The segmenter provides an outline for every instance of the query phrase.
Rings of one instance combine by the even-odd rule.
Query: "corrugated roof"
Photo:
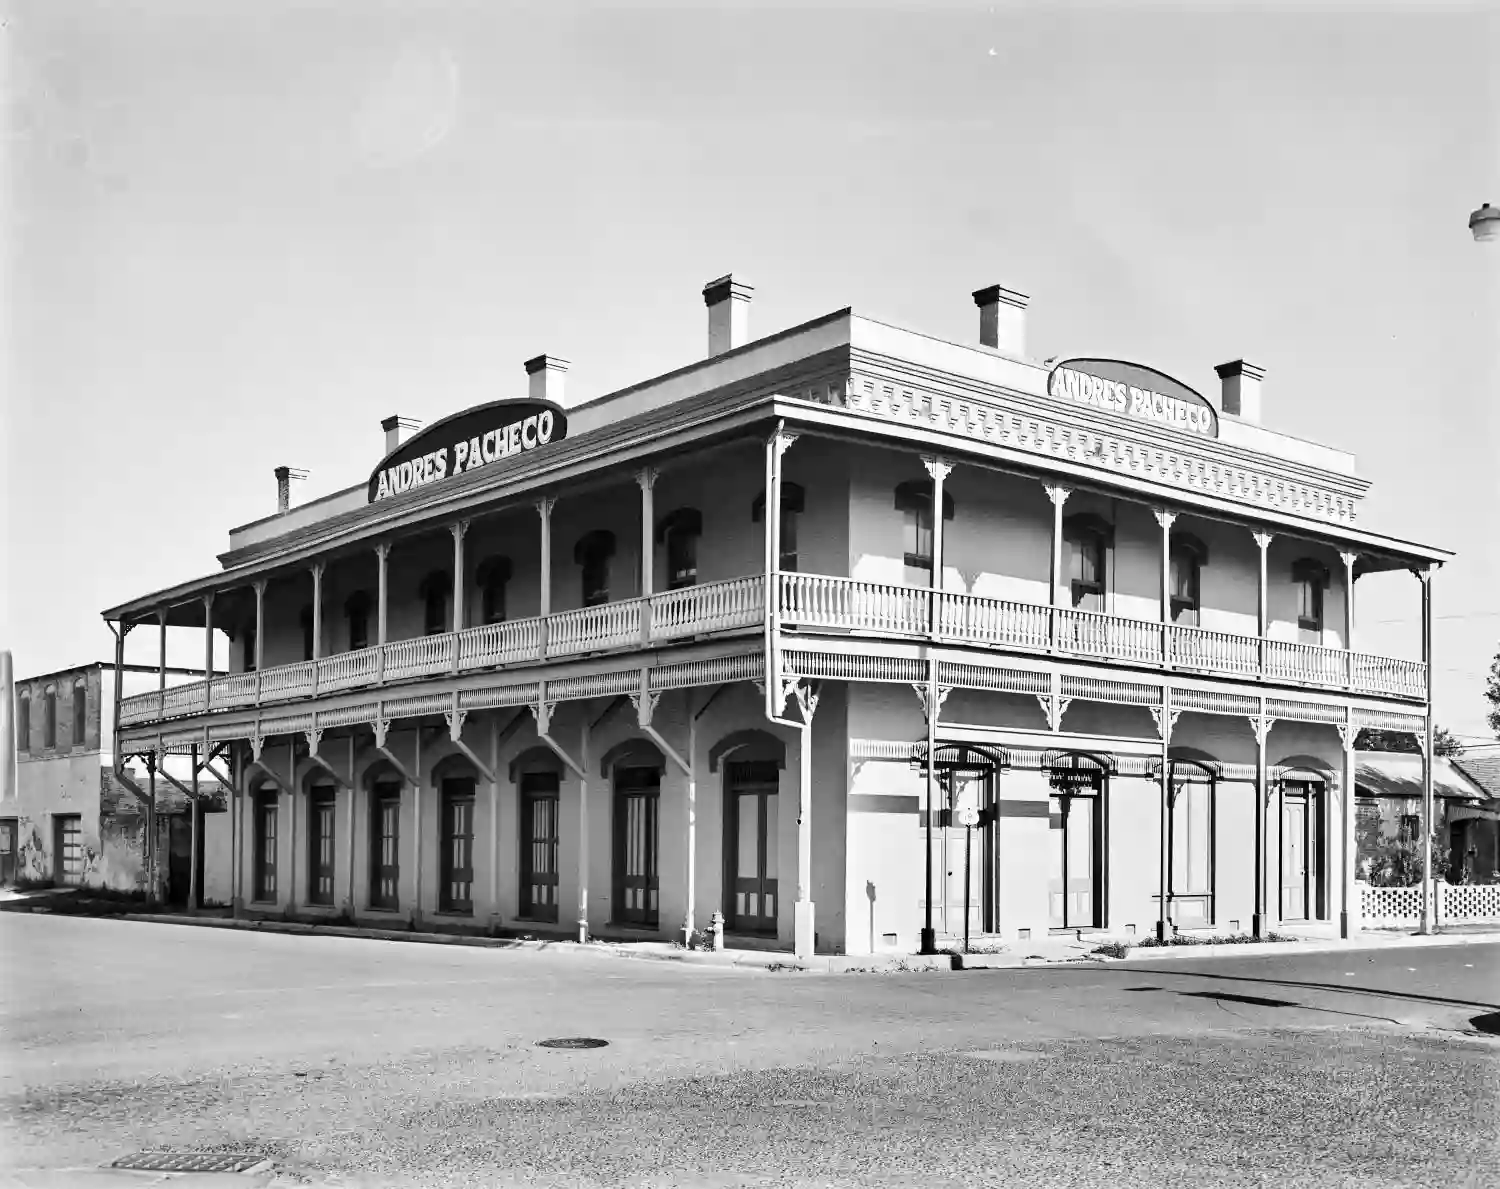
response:
[[[1395,796],[1420,797],[1423,792],[1423,757],[1418,754],[1391,752],[1357,752],[1355,782],[1359,792],[1368,796]],[[1485,799],[1486,790],[1461,771],[1447,757],[1438,757],[1433,764],[1434,791],[1436,796],[1477,801]]]
[[[1463,755],[1455,761],[1457,765],[1465,774],[1482,787],[1491,798],[1500,798],[1500,752],[1492,752],[1482,755]]]

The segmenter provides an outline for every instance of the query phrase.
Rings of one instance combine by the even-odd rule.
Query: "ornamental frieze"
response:
[[[1204,441],[1198,438],[1177,450],[1006,408],[977,398],[950,396],[856,375],[843,386],[824,384],[787,394],[794,397],[847,410],[898,425],[903,424],[961,435],[973,440],[1149,479],[1224,499],[1351,527],[1357,520],[1357,499],[1349,494],[1203,455]]]

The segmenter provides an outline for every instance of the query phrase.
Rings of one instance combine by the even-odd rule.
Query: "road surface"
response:
[[[29,1169],[96,1165],[143,1148],[249,1147],[277,1157],[282,1176],[349,1185],[597,1184],[1058,1185],[1500,1185],[1500,1038],[1500,956],[1497,944],[1279,956],[1119,962],[949,973],[812,975],[641,961],[569,949],[527,952],[203,929],[115,920],[0,914],[5,1169],[22,1185]],[[587,1036],[610,1042],[590,1051],[543,1049],[538,1040]]]

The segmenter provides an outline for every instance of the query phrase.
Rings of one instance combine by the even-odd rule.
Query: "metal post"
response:
[[[377,684],[383,684],[388,636],[388,560],[392,543],[383,541],[375,546],[378,574],[377,601],[377,644],[379,648],[377,670]]]
[[[1343,760],[1341,786],[1342,803],[1340,936],[1347,940],[1351,935],[1352,890],[1355,874],[1354,870],[1353,837],[1355,826],[1356,798],[1356,775],[1354,746],[1357,732],[1352,720],[1352,711],[1345,710],[1351,720],[1338,726],[1342,744]]]
[[[256,704],[260,702],[263,664],[264,638],[264,607],[267,579],[262,578],[255,581],[254,585],[255,599],[255,630],[253,664],[256,674]]]
[[[205,620],[204,657],[204,710],[207,711],[211,705],[211,688],[213,669],[213,616],[214,592],[209,592],[203,596]]]
[[[636,478],[641,493],[640,506],[640,557],[639,561],[640,591],[642,602],[640,629],[642,645],[650,640],[650,600],[654,590],[654,484],[659,474],[654,468],[647,466],[637,471]]]
[[[932,562],[930,578],[929,636],[936,638],[941,628],[941,592],[943,587],[944,531],[943,509],[945,480],[954,465],[941,457],[924,455],[921,460],[932,481],[931,504],[932,530]]]
[[[168,609],[159,607],[157,614],[159,629],[158,703],[158,719],[164,717],[164,694],[166,683],[167,655],[167,623]]]
[[[1267,780],[1266,747],[1270,721],[1263,714],[1250,720],[1256,736],[1257,749],[1256,772],[1254,907],[1252,917],[1252,935],[1257,938],[1265,937],[1267,854],[1267,827],[1266,816],[1268,795]]]
[[[1152,509],[1161,530],[1160,596],[1161,652],[1163,664],[1169,666],[1172,660],[1171,639],[1171,527],[1178,514],[1164,509]]]
[[[797,956],[804,959],[813,957],[815,949],[813,906],[811,898],[811,851],[812,841],[811,818],[811,747],[811,711],[804,708],[804,720],[800,734],[799,749],[798,871],[797,886],[797,900],[794,907],[794,943]],[[805,695],[800,695],[805,708],[808,701]]]
[[[1356,677],[1354,632],[1355,628],[1355,566],[1359,554],[1347,551],[1340,554],[1345,566],[1345,618],[1346,684],[1351,690],[1354,686]]]
[[[414,890],[410,919],[415,927],[421,928],[423,881],[423,807],[421,796],[423,777],[421,758],[422,730],[419,721],[415,726],[415,765],[412,773],[413,783],[414,825],[413,833],[414,849]]]
[[[159,889],[157,877],[157,858],[156,769],[159,756],[153,751],[147,755],[148,781],[148,796],[146,822],[145,866],[148,891],[148,900],[155,902],[159,899]]]
[[[1432,619],[1432,569],[1416,571],[1422,586],[1422,624],[1423,658],[1426,674],[1426,707],[1423,744],[1422,879],[1423,884],[1420,927],[1419,932],[1425,935],[1434,933],[1434,898],[1432,851],[1434,825],[1434,722],[1432,710],[1433,678]]]
[[[232,917],[238,919],[242,910],[241,883],[242,862],[240,852],[244,839],[244,828],[240,818],[243,811],[243,800],[241,793],[245,768],[244,756],[239,746],[232,743],[230,747],[229,762],[230,785],[227,791],[231,835],[230,844],[230,896]]]
[[[192,774],[191,779],[192,794],[189,807],[191,816],[189,891],[188,900],[188,910],[190,914],[198,911],[200,891],[198,877],[198,861],[201,844],[200,819],[198,748],[195,743],[191,751]]]
[[[1258,672],[1261,677],[1266,676],[1267,662],[1267,650],[1266,641],[1269,625],[1268,582],[1268,548],[1273,539],[1273,534],[1256,531],[1253,535],[1259,549],[1258,590]]]
[[[1049,623],[1049,644],[1053,649],[1057,649],[1059,636],[1058,609],[1061,605],[1063,564],[1063,507],[1071,493],[1070,489],[1055,485],[1044,485],[1047,494],[1053,505],[1052,551],[1050,573]]]
[[[1159,911],[1156,930],[1157,939],[1165,943],[1171,934],[1170,907],[1169,898],[1171,819],[1171,765],[1169,749],[1174,715],[1171,705],[1170,687],[1164,687],[1159,728],[1161,739],[1159,850]]]
[[[925,898],[924,925],[921,932],[919,952],[927,956],[936,953],[933,905],[933,822],[936,804],[936,772],[935,765],[937,702],[937,661],[929,658],[925,710],[927,737],[926,771],[927,799],[925,830]]]
[[[289,855],[285,868],[287,875],[285,883],[285,908],[294,910],[296,906],[296,883],[299,864],[298,842],[298,808],[296,792],[296,751],[294,737],[289,737],[287,745],[288,753],[286,775],[290,785],[284,790],[287,802]],[[278,862],[278,871],[283,866]]]
[[[971,886],[971,845],[972,827],[965,825],[965,904],[964,927],[964,953],[968,954],[970,946]]]
[[[312,658],[315,662],[321,658],[323,653],[322,622],[322,581],[326,564],[320,561],[314,563],[310,568],[313,584],[312,607]]]
[[[577,936],[580,944],[585,944],[589,939],[588,906],[589,840],[588,819],[588,776],[590,761],[590,728],[587,704],[585,704],[583,718],[579,759],[582,772],[579,776],[580,803]]]
[[[454,543],[454,563],[452,628],[455,633],[462,631],[466,625],[466,593],[467,587],[465,563],[465,537],[470,524],[469,520],[465,519],[452,524],[450,528]]]
[[[688,725],[688,737],[686,782],[687,816],[685,900],[686,904],[683,931],[683,945],[690,948],[695,930],[696,895],[696,804],[697,796],[696,773],[696,718],[693,712],[692,696],[689,690],[687,705]]]
[[[552,549],[551,513],[556,501],[554,497],[543,497],[535,502],[540,521],[540,583],[539,587],[540,645],[539,659],[546,657],[548,642],[548,627],[547,618],[551,613]]]
[[[111,754],[112,764],[117,768],[123,766],[118,747],[121,706],[123,699],[123,675],[125,638],[132,625],[123,618],[117,623],[114,680],[114,710],[111,730],[108,744]],[[9,681],[4,681],[3,685],[6,690],[10,688]],[[14,756],[14,747],[5,754]],[[101,730],[101,746],[103,746],[103,734]]]

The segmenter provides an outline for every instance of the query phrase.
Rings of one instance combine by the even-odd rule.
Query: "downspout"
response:
[[[764,643],[763,682],[765,693],[764,716],[770,723],[801,731],[804,723],[783,717],[786,696],[782,693],[779,666],[779,564],[781,501],[781,453],[779,442],[785,430],[785,420],[781,419],[765,445],[764,560]]]

